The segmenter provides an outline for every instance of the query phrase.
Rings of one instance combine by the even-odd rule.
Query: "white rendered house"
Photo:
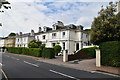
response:
[[[0,38],[0,47],[5,47],[5,38]]]
[[[44,26],[42,31],[40,27],[39,26],[39,30],[38,33],[35,33],[35,39],[38,41],[40,41],[44,44],[46,44],[46,47],[52,47],[56,45],[60,45],[62,48],[62,50],[67,50],[68,53],[71,54],[75,51],[79,50],[84,46],[88,45],[89,41],[88,43],[89,39],[89,33],[83,30],[83,26],[79,25],[80,26],[76,26],[72,24],[65,26],[64,25],[62,22],[58,21],[57,23],[53,24],[53,28],[51,28]]]
[[[32,41],[34,40],[34,32],[35,31],[31,30],[31,33],[22,34],[22,32],[20,32],[20,34],[16,36],[15,45],[15,47],[28,47],[28,44]]]

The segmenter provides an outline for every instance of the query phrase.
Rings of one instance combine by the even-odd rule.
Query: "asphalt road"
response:
[[[30,79],[34,80],[38,79],[39,80],[43,79],[47,80],[45,79],[54,80],[63,80],[61,79],[68,80],[100,80],[98,79],[103,80],[119,80],[119,78],[117,77],[107,75],[94,72],[90,72],[79,70],[74,69],[61,66],[59,66],[55,65],[42,62],[35,59],[30,58],[22,56],[15,55],[13,54],[3,53],[2,56],[2,63],[1,62],[0,64],[2,64],[2,69],[1,68],[2,75],[5,79],[3,80],[15,80],[19,79],[24,80],[22,79],[26,80],[30,80]]]

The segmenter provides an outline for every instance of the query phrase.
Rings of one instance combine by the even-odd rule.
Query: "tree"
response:
[[[0,8],[1,10],[2,6],[6,9],[12,8],[10,7],[12,6],[7,6],[4,4],[10,4],[8,1],[4,0],[0,0]]]
[[[58,54],[61,50],[62,49],[60,45],[55,45],[57,46],[54,46],[55,55],[57,56]]]
[[[108,5],[105,9],[103,7],[98,14],[98,17],[94,18],[94,20],[92,24],[91,33],[91,37],[90,41],[94,44],[98,45],[103,42],[110,41],[117,41],[115,40],[119,41],[120,39],[120,19],[119,21],[120,17],[120,14],[115,15],[116,9],[116,5],[111,2],[109,3],[109,7]]]
[[[16,33],[11,33],[7,36],[16,36]]]
[[[6,9],[11,9],[11,6],[6,6],[6,4],[10,4],[8,1],[4,0],[0,0],[0,9],[3,7]],[[2,9],[2,11],[0,10],[0,12],[4,12]],[[2,23],[0,23],[0,26],[2,26]]]
[[[30,42],[28,45],[29,48],[38,48],[39,47],[37,43],[33,42]]]
[[[32,40],[34,41],[31,41],[28,45],[29,48],[39,48],[41,46],[42,42],[40,41]]]

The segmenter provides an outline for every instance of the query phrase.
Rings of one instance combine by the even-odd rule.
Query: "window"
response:
[[[63,36],[65,36],[65,32],[63,32]]]
[[[65,42],[63,42],[63,50],[65,50]]]
[[[52,38],[55,38],[56,37],[56,33],[52,33]]]
[[[45,37],[47,36],[43,35],[43,39],[45,39]]]
[[[56,33],[53,33],[52,36],[56,36]]]
[[[19,38],[18,41],[19,43]]]
[[[39,41],[39,36],[37,36],[37,41]]]
[[[88,35],[86,33],[86,38],[88,38]]]
[[[76,43],[76,51],[79,50],[79,43]]]
[[[52,43],[53,48],[55,45],[55,43]]]
[[[81,33],[81,38],[83,38],[83,33]]]

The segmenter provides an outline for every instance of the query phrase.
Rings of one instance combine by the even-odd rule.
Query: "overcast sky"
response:
[[[60,21],[62,21],[65,25],[72,24],[79,25],[83,25],[85,29],[91,27],[91,24],[95,16],[97,16],[98,11],[100,11],[102,5],[106,6],[111,1],[115,1],[113,0],[63,0],[28,0],[9,0],[11,3],[12,9],[7,10],[6,9],[4,13],[0,13],[0,22],[2,22],[3,27],[0,27],[0,37],[6,36],[11,32],[19,33],[20,32],[27,33],[31,31],[31,29],[34,29],[36,33],[38,31],[38,27],[49,26],[47,27],[52,27],[52,24],[59,20]]]

